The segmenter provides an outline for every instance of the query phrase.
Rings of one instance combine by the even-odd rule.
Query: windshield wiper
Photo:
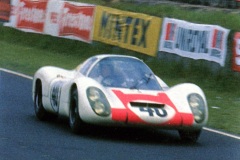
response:
[[[134,85],[129,88],[131,89],[140,89],[138,87],[145,83],[146,84],[150,83],[149,82],[152,78],[153,74],[151,73],[147,74],[145,74],[144,77],[143,77],[139,80],[135,83],[137,84],[134,84]]]
[[[150,83],[149,82],[152,78],[153,74],[151,72],[150,74],[146,74],[147,80],[146,79],[146,84]]]

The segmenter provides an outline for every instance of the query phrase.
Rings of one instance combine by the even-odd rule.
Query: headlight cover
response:
[[[87,94],[88,100],[93,110],[97,115],[107,117],[105,116],[109,116],[111,112],[109,103],[106,98],[106,97],[103,92],[99,89],[95,87],[89,87],[87,90]]]
[[[204,120],[206,115],[205,104],[203,99],[199,94],[193,93],[192,95],[191,93],[188,97],[188,102],[191,108],[193,115],[194,113],[194,118],[197,123],[202,123]]]

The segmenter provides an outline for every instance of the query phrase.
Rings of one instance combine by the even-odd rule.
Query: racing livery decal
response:
[[[59,109],[60,102],[61,90],[64,82],[62,81],[57,81],[53,82],[51,86],[52,86],[51,89],[50,96],[51,96],[50,98],[51,104],[53,111],[57,113]]]
[[[126,108],[124,109],[118,109],[112,108],[112,119],[117,121],[121,121],[126,120],[126,118],[129,123],[140,123],[144,124],[161,125],[179,125],[183,123],[185,125],[190,125],[194,122],[192,114],[190,114],[184,113],[184,114],[187,118],[182,119],[181,113],[178,112],[175,106],[168,97],[165,93],[161,93],[161,92],[156,95],[142,94],[126,94],[121,91],[115,90],[113,90],[113,91],[117,97],[121,100],[123,104]],[[140,100],[142,101],[137,101]]]

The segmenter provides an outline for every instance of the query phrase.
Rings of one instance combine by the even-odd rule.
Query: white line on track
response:
[[[218,134],[233,138],[239,140],[240,140],[240,137],[236,135],[234,135],[220,131],[213,129],[205,127],[203,127],[204,130]],[[0,68],[0,71],[6,72],[12,74],[28,79],[32,80],[33,78],[33,77],[20,73],[6,69]]]
[[[31,79],[32,81],[33,77],[20,73],[6,69],[2,68],[0,68],[0,72],[1,71],[12,74],[22,77],[27,79]]]
[[[234,135],[220,131],[213,129],[205,127],[203,129],[207,131],[212,132],[226,136],[236,139],[240,140],[240,137],[236,135]]]

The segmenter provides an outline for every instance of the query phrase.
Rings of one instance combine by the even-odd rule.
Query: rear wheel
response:
[[[36,85],[36,89],[34,99],[34,106],[35,114],[38,119],[44,121],[42,120],[46,120],[48,116],[47,116],[48,114],[44,108],[43,106],[42,99],[42,87],[40,82],[39,81]]]
[[[186,142],[192,143],[196,143],[201,133],[201,130],[179,130],[179,134],[182,140]]]
[[[70,127],[73,133],[79,133],[80,131],[81,126],[83,122],[82,121],[80,118],[79,114],[78,101],[78,94],[77,89],[74,89],[71,94],[70,108],[69,113],[69,121]]]

